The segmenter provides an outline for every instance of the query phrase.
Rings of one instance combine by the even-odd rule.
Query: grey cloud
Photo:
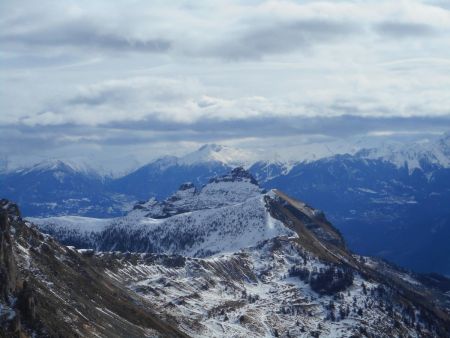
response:
[[[206,120],[190,125],[148,119],[137,123],[114,123],[97,127],[79,126],[71,124],[52,126],[41,126],[29,127],[22,125],[8,125],[0,126],[0,143],[2,147],[0,155],[9,157],[13,161],[23,162],[27,158],[33,159],[60,156],[67,158],[74,156],[101,158],[103,160],[117,162],[112,170],[123,167],[124,163],[117,163],[126,154],[142,153],[141,159],[144,163],[154,157],[151,149],[157,149],[159,144],[164,144],[173,151],[177,151],[184,142],[205,143],[220,143],[230,141],[238,147],[250,138],[255,146],[262,145],[286,144],[286,139],[293,145],[299,142],[316,144],[329,140],[337,140],[361,136],[364,137],[371,132],[387,131],[396,133],[420,132],[423,136],[450,131],[450,117],[374,118],[347,115],[333,118],[307,118],[303,117],[293,118],[261,118],[252,120],[219,122],[211,120]]]
[[[219,46],[217,46],[212,50],[217,56],[229,59],[242,59],[259,58],[267,54],[277,54],[291,52],[296,50],[309,48],[313,45],[332,41],[345,36],[358,33],[361,29],[356,26],[346,22],[318,19],[308,19],[289,22],[275,23],[269,26],[265,25],[247,25],[247,29],[241,32],[238,32],[234,38],[230,40],[221,41]]]
[[[86,106],[97,106],[103,104],[110,104],[112,105],[129,101],[144,99],[147,101],[152,100],[160,102],[169,102],[176,101],[183,98],[183,90],[185,91],[178,82],[174,81],[172,83],[161,81],[153,83],[143,81],[142,83],[137,83],[132,81],[128,82],[119,82],[115,83],[105,84],[95,87],[88,88],[83,92],[78,93],[72,98],[67,99],[62,106],[68,105],[73,106],[81,105]]]
[[[274,22],[268,25],[257,22],[241,22],[237,25],[241,27],[237,32],[229,32],[223,39],[219,37],[214,44],[204,41],[192,41],[192,45],[196,44],[202,46],[192,53],[196,56],[210,56],[228,59],[246,59],[259,58],[267,54],[280,54],[311,47],[316,44],[332,41],[347,35],[354,34],[360,30],[356,25],[345,22],[321,19],[311,19],[286,22]],[[107,50],[113,52],[130,51],[141,52],[162,53],[176,47],[178,42],[166,37],[150,36],[143,39],[139,39],[125,35],[119,30],[106,29],[101,23],[96,23],[84,18],[53,24],[39,25],[30,29],[6,29],[0,35],[0,42],[22,48],[39,47],[68,47]],[[19,26],[24,19],[14,22],[14,26]]]
[[[240,121],[227,121],[221,122],[206,119],[193,124],[182,124],[174,122],[164,122],[152,119],[136,122],[112,123],[98,127],[89,127],[70,124],[55,126],[47,126],[29,127],[21,125],[3,126],[0,140],[7,148],[33,151],[37,148],[46,147],[56,147],[68,143],[133,146],[138,144],[164,141],[176,143],[181,141],[212,142],[220,140],[228,140],[250,137],[258,138],[313,135],[323,135],[343,138],[375,131],[415,132],[419,130],[431,132],[441,132],[450,130],[450,117],[412,117],[408,118],[394,117],[387,118],[363,117],[352,115],[346,115],[337,117],[318,117],[312,118],[300,117],[278,118],[262,118]]]
[[[138,39],[123,35],[119,32],[105,30],[105,28],[86,19],[78,19],[60,23],[41,26],[28,30],[7,30],[0,34],[0,40],[3,44],[7,44],[16,46],[19,45],[27,48],[39,46],[50,47],[69,47],[95,49],[103,49],[118,52],[125,51],[148,52],[164,52],[171,48],[172,42],[162,37],[148,37],[145,39]]]
[[[429,0],[425,3],[432,5],[446,10],[450,10],[450,4],[448,0]]]
[[[112,88],[108,89],[103,89],[94,93],[86,94],[79,94],[72,98],[68,99],[65,103],[69,106],[76,106],[80,105],[93,106],[93,107],[104,104],[108,103],[112,103],[123,100],[123,98],[126,94],[124,90],[120,90],[117,88]]]
[[[385,36],[389,36],[395,38],[417,37],[430,36],[436,34],[436,30],[431,26],[426,24],[418,23],[398,22],[390,21],[386,21],[376,25],[375,30],[380,34]]]

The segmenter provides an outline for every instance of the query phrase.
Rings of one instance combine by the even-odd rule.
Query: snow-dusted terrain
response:
[[[250,249],[238,254],[224,254],[205,259],[193,259],[177,260],[169,257],[153,258],[149,256],[142,256],[133,262],[124,260],[119,268],[113,267],[106,271],[111,277],[155,304],[157,311],[173,316],[189,335],[196,337],[312,337],[318,335],[325,337],[352,337],[364,334],[368,336],[386,337],[397,335],[401,332],[415,337],[419,337],[415,328],[402,323],[396,324],[397,319],[404,310],[400,304],[389,305],[390,290],[378,282],[368,280],[357,273],[351,275],[351,286],[332,294],[321,294],[314,290],[309,280],[321,271],[333,266],[320,260],[306,251],[294,241],[286,239],[268,240],[258,248]],[[308,271],[307,279],[301,279],[293,272],[295,268]]]
[[[411,274],[380,261],[352,254],[347,248],[343,237],[326,219],[324,213],[277,190],[263,191],[248,171],[238,168],[230,173],[214,178],[200,189],[189,183],[183,184],[175,194],[161,202],[153,199],[137,204],[126,216],[100,220],[82,217],[55,217],[48,219],[30,219],[18,228],[34,229],[31,220],[44,232],[78,249],[61,247],[49,236],[36,235],[40,240],[33,239],[17,248],[21,266],[40,272],[39,280],[48,280],[49,291],[43,288],[42,293],[59,299],[70,310],[72,328],[85,321],[83,308],[77,308],[75,313],[59,294],[78,292],[76,287],[66,286],[66,278],[48,273],[47,262],[40,267],[37,262],[46,261],[55,249],[55,264],[70,264],[70,269],[87,264],[94,267],[102,282],[120,286],[142,308],[149,307],[159,318],[170,318],[170,324],[189,336],[200,337],[434,337],[446,336],[450,330],[450,300],[445,292],[449,292],[446,278]],[[109,315],[116,321],[129,314],[109,305],[98,308],[104,321]],[[114,322],[114,329],[119,330],[121,326]],[[89,280],[86,287],[97,284]],[[31,247],[43,240],[37,249]],[[79,290],[83,296],[88,291]],[[55,290],[52,283],[59,284]],[[90,309],[91,303],[83,306]],[[16,230],[18,235],[24,231]]]
[[[15,173],[24,175],[29,174],[33,172],[37,173],[42,172],[52,171],[59,172],[63,175],[67,171],[74,173],[82,173],[88,175],[99,175],[94,168],[91,167],[84,163],[72,161],[64,160],[64,161],[56,159],[49,159],[35,164],[29,167],[22,167],[14,170]]]

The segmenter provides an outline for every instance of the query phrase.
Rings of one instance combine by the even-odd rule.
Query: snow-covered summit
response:
[[[227,168],[232,168],[242,166],[247,168],[259,158],[253,153],[245,150],[217,144],[205,144],[196,150],[179,157],[167,155],[154,160],[143,167],[137,169],[136,172],[143,168],[154,171],[155,170],[162,172],[172,168],[179,167],[185,169],[187,167],[202,166],[209,167],[213,166]]]
[[[158,218],[163,218],[189,211],[205,209],[210,209],[243,202],[252,197],[259,196],[262,191],[254,177],[247,171],[240,167],[234,169],[228,174],[211,179],[209,183],[204,186],[199,190],[190,182],[182,184],[178,190],[172,196],[161,202],[152,199],[146,202],[141,202],[137,204],[132,212],[134,214],[138,213],[147,217]]]
[[[249,165],[254,160],[254,156],[252,153],[245,150],[222,145],[212,144],[205,144],[195,151],[184,156],[179,159],[178,163],[186,165],[190,165],[202,163],[214,162],[218,162],[232,167]]]

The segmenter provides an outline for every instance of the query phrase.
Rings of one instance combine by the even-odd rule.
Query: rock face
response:
[[[216,178],[212,178],[209,182],[212,183],[212,182],[216,183],[223,182],[230,182],[245,181],[249,181],[251,184],[258,185],[258,183],[254,177],[252,176],[250,172],[241,167],[238,167],[231,170],[230,174],[222,176]]]

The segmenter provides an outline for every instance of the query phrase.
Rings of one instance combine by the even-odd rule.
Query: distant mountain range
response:
[[[450,250],[446,239],[450,238],[450,212],[447,207],[450,201],[450,135],[447,134],[433,141],[408,144],[391,143],[374,148],[365,148],[351,154],[340,154],[312,161],[291,162],[271,161],[255,161],[256,157],[246,151],[218,145],[205,145],[195,152],[182,157],[165,157],[152,162],[122,177],[116,178],[103,177],[90,169],[62,161],[46,161],[30,168],[0,174],[3,196],[21,203],[24,215],[38,217],[66,215],[96,217],[113,217],[123,215],[138,201],[146,201],[151,198],[163,200],[175,192],[182,183],[190,182],[199,189],[212,178],[226,173],[238,165],[247,168],[265,189],[278,188],[325,211],[336,227],[344,233],[351,248],[360,253],[382,257],[406,267],[421,271],[435,271],[450,275]]]
[[[37,164],[31,167],[0,174],[2,196],[7,197],[23,205],[23,212],[28,215],[37,215],[41,216],[65,214],[106,216],[107,215],[117,215],[127,209],[127,203],[135,198],[108,191],[105,188],[108,183],[108,179],[104,178],[93,170],[66,161],[54,160],[49,160]]]

